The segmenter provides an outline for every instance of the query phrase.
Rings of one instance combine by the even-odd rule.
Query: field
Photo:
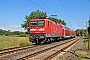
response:
[[[9,48],[22,46],[29,45],[33,44],[30,42],[29,43],[29,38],[27,37],[21,37],[9,36],[0,36],[0,50]]]

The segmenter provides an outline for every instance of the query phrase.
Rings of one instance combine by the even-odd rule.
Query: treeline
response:
[[[15,31],[11,32],[9,29],[8,31],[0,29],[0,35],[9,36],[15,36],[20,37],[24,37],[28,36],[28,33],[26,32]]]
[[[9,36],[15,36],[20,37],[24,37],[28,36],[28,33],[26,32],[15,31],[11,32],[9,29],[8,31],[0,29],[0,35]],[[86,29],[77,29],[76,31],[76,35],[79,36],[87,36],[87,33]]]
[[[45,12],[38,10],[37,11],[33,11],[27,16],[26,14],[25,19],[21,25],[22,28],[27,29],[28,25],[28,21],[32,19],[37,19],[41,17],[45,17],[57,23],[62,23],[60,24],[66,25],[66,24],[64,20],[53,17],[47,17],[47,16],[46,12]]]
[[[60,24],[66,25],[65,21],[57,18],[51,17],[49,17],[47,18],[57,23],[62,23]]]
[[[76,31],[76,35],[79,36],[87,36],[87,32],[86,29],[77,29]]]

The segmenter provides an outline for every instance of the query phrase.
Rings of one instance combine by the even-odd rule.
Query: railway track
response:
[[[51,60],[51,58],[52,58],[63,51],[63,50],[67,49],[69,47],[73,44],[78,41],[79,39],[76,40],[71,40],[63,43],[61,44],[59,44],[55,46],[46,49],[48,49],[43,50],[30,55],[25,57],[24,57],[17,60],[28,60],[29,59],[29,60]],[[67,46],[63,46],[64,45],[66,44]],[[64,47],[62,48],[62,46]],[[72,41],[73,41],[73,42]],[[72,42],[72,43],[71,43]],[[70,43],[70,44],[69,43]]]
[[[49,58],[50,59],[49,57],[51,57],[57,55],[57,52],[61,52],[63,50],[69,47],[71,45],[77,41],[78,41],[78,37],[77,40],[75,40],[77,38],[69,39],[70,40],[60,41],[60,42],[55,42],[55,43],[47,44],[48,45],[28,46],[28,47],[22,47],[23,48],[11,49],[11,50],[6,50],[6,51],[0,52],[3,55],[0,55],[0,60],[17,60],[18,59],[18,60],[26,60],[26,59],[31,59],[31,60],[34,59],[34,60],[41,59],[41,60],[45,60]],[[55,50],[55,49],[58,49],[58,45],[60,47],[63,45],[67,43],[68,44],[69,42],[74,41],[72,44],[68,45],[68,47],[63,47],[63,49],[60,50],[60,51],[59,50]],[[44,53],[49,52],[46,54],[47,56],[46,58],[45,55],[44,56],[45,58],[41,59],[41,57],[39,58],[37,56],[41,55],[43,57],[43,55]],[[57,52],[53,52],[53,54],[50,53],[52,55],[48,56],[49,54],[48,53],[52,50],[52,51],[57,51]],[[11,55],[10,53],[12,53]],[[54,50],[53,49],[54,49]],[[8,52],[9,51],[9,52]],[[48,54],[48,55],[47,54]],[[36,58],[35,58],[36,57]]]
[[[30,48],[35,47],[37,47],[33,45],[29,45],[27,46],[17,47],[5,49],[4,50],[0,50],[0,56],[6,55],[9,54],[14,53],[21,50]]]

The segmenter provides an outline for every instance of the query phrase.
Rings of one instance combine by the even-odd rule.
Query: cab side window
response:
[[[50,21],[48,21],[48,26],[50,26]]]

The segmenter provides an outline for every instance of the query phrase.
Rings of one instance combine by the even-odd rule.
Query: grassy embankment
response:
[[[83,36],[84,40],[83,43],[84,41],[82,48],[82,50],[87,50],[88,48],[88,40],[85,36],[84,38]]]
[[[78,55],[78,60],[87,60],[86,58],[83,57],[87,57],[87,58],[90,58],[90,54],[89,53],[90,53],[90,51],[88,50],[88,40],[87,37],[82,37],[84,40],[83,40],[83,44],[80,49],[77,47],[77,48],[75,48],[75,52],[76,52],[75,54]],[[84,54],[81,53],[83,50]],[[81,51],[81,52],[78,52],[78,51]],[[62,56],[59,57],[62,58]],[[85,53],[87,53],[86,55]],[[57,58],[56,60],[58,60]],[[78,53],[77,52],[78,52]],[[73,55],[73,54],[72,55]]]
[[[8,48],[16,47],[20,46],[31,45],[31,41],[30,43],[28,37],[21,37],[9,36],[0,36],[0,50]]]
[[[84,54],[79,54],[78,56],[79,60],[85,60],[90,59],[90,53],[89,55],[90,51],[89,49],[88,51],[88,38],[87,37],[83,37],[84,41],[82,42],[84,42],[82,46],[82,50],[80,50],[84,52]],[[86,57],[88,58],[83,58]]]

